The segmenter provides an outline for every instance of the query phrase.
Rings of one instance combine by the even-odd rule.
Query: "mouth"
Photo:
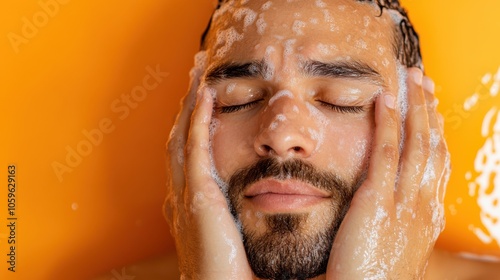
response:
[[[301,181],[289,179],[285,180],[267,179],[263,179],[248,187],[244,193],[244,202],[248,203],[257,210],[269,213],[280,213],[301,212],[313,206],[330,200],[331,196],[328,192],[317,188],[307,183]]]

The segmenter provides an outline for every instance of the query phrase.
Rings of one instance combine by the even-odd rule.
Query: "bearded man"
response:
[[[443,200],[449,173],[449,156],[443,135],[442,118],[437,112],[433,80],[424,76],[418,37],[406,13],[397,0],[310,0],[229,0],[220,2],[202,39],[202,46],[191,74],[192,81],[168,143],[170,180],[165,210],[176,244],[182,279],[417,279],[443,276],[442,271],[437,268],[444,258],[430,258],[436,240],[444,226]]]

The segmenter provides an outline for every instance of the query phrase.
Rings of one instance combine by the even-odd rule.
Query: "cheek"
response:
[[[253,149],[253,143],[250,139],[255,139],[249,129],[241,129],[241,125],[228,124],[221,122],[215,130],[214,130],[212,138],[212,154],[215,167],[222,179],[227,181],[234,172],[239,169],[247,166],[255,161],[255,153]]]
[[[321,154],[326,155],[324,164],[331,170],[348,175],[353,175],[362,169],[367,162],[369,155],[369,150],[371,145],[373,132],[373,126],[372,121],[368,121],[365,118],[353,121],[342,121],[340,120],[333,122],[330,129],[326,131],[325,139],[327,139],[321,148]]]

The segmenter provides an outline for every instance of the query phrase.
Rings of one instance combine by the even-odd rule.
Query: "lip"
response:
[[[329,193],[323,190],[316,188],[309,184],[301,181],[293,180],[287,180],[265,179],[257,182],[249,187],[244,193],[246,201],[261,211],[266,212],[294,212],[299,211],[325,201],[331,197]]]

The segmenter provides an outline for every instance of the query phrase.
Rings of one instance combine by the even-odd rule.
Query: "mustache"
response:
[[[347,197],[349,193],[353,191],[348,187],[351,185],[334,173],[319,170],[311,164],[301,159],[291,159],[284,161],[280,161],[275,158],[263,158],[251,165],[235,172],[231,177],[229,181],[229,192],[233,194],[241,194],[245,188],[262,179],[271,178],[280,180],[293,179],[305,182],[310,184],[317,188],[330,192],[334,195],[337,194],[343,197]]]

